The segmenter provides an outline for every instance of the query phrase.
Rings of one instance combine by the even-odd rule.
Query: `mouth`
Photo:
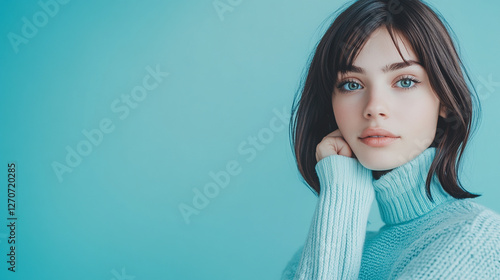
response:
[[[386,136],[376,135],[374,136],[369,136],[364,138],[360,138],[360,141],[365,144],[372,147],[383,147],[393,143],[401,137],[394,137]]]
[[[397,136],[391,132],[382,128],[368,128],[364,130],[363,129],[362,135],[361,133],[360,139],[373,138],[381,138],[385,137],[394,138],[398,138],[398,136]]]
[[[361,137],[358,139],[362,139],[375,138],[398,138],[400,137],[396,137],[381,135],[373,135],[375,136],[370,136],[362,138]]]

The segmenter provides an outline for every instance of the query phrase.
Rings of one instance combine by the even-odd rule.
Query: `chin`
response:
[[[353,152],[360,163],[366,168],[373,171],[384,171],[393,169],[405,164],[414,158],[424,150],[418,148],[405,146],[404,143],[397,143],[384,147],[375,148],[364,145],[359,145],[354,141],[351,146]]]
[[[381,151],[381,153],[371,154],[363,153],[356,157],[361,164],[366,168],[373,171],[384,171],[393,169],[401,165],[401,162],[398,162],[391,154],[386,151]]]
[[[364,162],[360,160],[360,163],[366,168],[373,171],[389,171],[399,166],[400,165],[394,164],[381,164],[380,162],[376,163],[368,162]]]

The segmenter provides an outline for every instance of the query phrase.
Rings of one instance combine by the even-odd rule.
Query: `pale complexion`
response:
[[[440,102],[436,94],[431,87],[426,71],[420,64],[409,43],[402,37],[396,36],[399,47],[403,56],[406,60],[416,62],[409,66],[405,65],[395,46],[388,32],[384,27],[373,32],[353,62],[356,71],[350,71],[343,75],[339,74],[338,79],[332,98],[332,105],[336,121],[343,137],[360,163],[370,170],[381,171],[392,169],[410,161],[430,146],[434,139],[437,127],[438,116],[446,117],[445,108],[440,106]],[[399,137],[389,145],[382,147],[372,147],[361,142],[360,137],[365,128],[382,128],[389,131]],[[395,63],[403,63],[400,67],[391,67]]]

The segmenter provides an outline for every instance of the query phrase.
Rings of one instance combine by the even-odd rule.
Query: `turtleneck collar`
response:
[[[373,183],[380,212],[381,217],[385,224],[390,225],[406,222],[419,217],[429,212],[441,204],[456,199],[443,190],[435,173],[430,184],[430,190],[434,202],[431,202],[427,196],[425,188],[426,179],[432,162],[436,152],[436,147],[429,147],[416,157],[410,161],[398,167],[383,175],[377,180],[374,179]]]

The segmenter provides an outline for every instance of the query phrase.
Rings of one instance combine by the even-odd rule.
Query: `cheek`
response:
[[[415,139],[420,139],[422,142],[428,138],[433,138],[436,130],[438,117],[438,106],[432,102],[418,102],[412,106],[408,106],[405,111],[400,114],[400,118],[402,122],[405,126],[408,131]]]
[[[334,115],[336,122],[339,127],[340,128],[344,127],[344,121],[349,119],[346,115],[346,110],[344,110],[345,106],[341,106],[343,105],[338,103],[340,102],[332,102],[332,106]]]
[[[348,138],[350,134],[350,131],[356,127],[355,122],[356,124],[356,109],[351,106],[347,106],[346,104],[342,104],[333,102],[333,108],[335,119],[341,133],[343,134],[344,138]]]

